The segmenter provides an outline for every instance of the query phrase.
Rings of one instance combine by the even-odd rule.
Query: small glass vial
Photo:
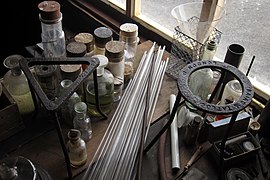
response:
[[[39,2],[38,7],[40,11],[39,18],[41,22],[42,33],[41,35],[42,39],[42,43],[44,52],[43,53],[44,57],[48,58],[49,57],[63,57],[66,55],[66,51],[65,36],[64,32],[62,29],[62,14],[60,11],[60,4],[56,1],[44,1],[40,3]]]
[[[68,137],[69,141],[67,143],[67,149],[69,156],[71,165],[74,167],[78,167],[83,165],[86,163],[87,159],[87,152],[85,140],[81,139],[81,133],[80,131],[75,129],[71,129],[68,133]]]
[[[124,70],[125,66],[124,53],[124,43],[123,43],[119,41],[111,41],[105,44],[105,54],[109,61],[107,67],[113,75],[114,77],[114,102],[116,102],[120,100],[122,96],[122,90],[124,83]]]
[[[100,63],[96,70],[97,70],[97,74],[98,92],[100,108],[103,113],[108,114],[112,110],[114,91],[114,79],[113,75],[109,70],[105,69],[108,63],[108,59],[106,56],[102,55],[95,55],[91,57],[97,59],[101,62]],[[88,108],[88,113],[93,116],[100,117],[101,115],[98,111],[95,96],[95,88],[94,84],[93,75],[92,74],[89,78],[85,83],[86,101]]]
[[[88,142],[92,137],[92,131],[91,122],[90,118],[87,113],[87,107],[86,103],[82,102],[79,102],[74,105],[74,107],[75,115],[73,120],[74,128],[80,131],[81,133],[81,138],[86,142]]]
[[[139,43],[138,31],[138,27],[136,24],[130,23],[125,23],[120,26],[119,41],[124,42],[125,46],[125,74],[125,83],[126,85],[133,76],[134,71],[134,67],[133,66],[137,49],[138,41]]]
[[[106,43],[112,40],[112,34],[113,34],[111,30],[109,28],[105,27],[99,27],[94,30],[94,42],[95,40],[94,53],[95,55],[99,54],[101,55],[105,55],[105,47]]]
[[[216,50],[217,46],[216,47],[216,42],[214,41],[208,41],[205,47],[204,52],[202,58],[202,60],[213,60]]]
[[[199,116],[195,116],[193,120],[186,126],[184,137],[184,142],[188,145],[193,145],[197,142],[196,141],[199,131],[200,125],[202,121],[202,118]]]
[[[15,54],[16,55],[11,55],[6,58],[3,63],[5,67],[9,68],[10,70],[4,75],[3,80],[3,84],[6,88],[17,104],[20,114],[24,116],[24,115],[28,115],[34,112],[35,111],[35,107],[31,92],[29,86],[28,81],[26,77],[20,68],[19,63],[20,59],[23,59],[23,56]]]
[[[79,96],[75,91],[71,96],[66,102],[67,103],[62,104],[61,108],[60,109],[61,115],[63,119],[63,120],[68,126],[73,127],[73,120],[75,116],[74,107],[76,103],[81,102],[81,98]],[[60,92],[61,94],[71,86],[73,82],[72,81],[68,79],[65,79],[61,81],[60,86]]]

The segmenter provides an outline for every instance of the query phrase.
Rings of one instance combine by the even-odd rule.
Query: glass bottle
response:
[[[95,39],[94,53],[95,55],[99,54],[101,55],[105,55],[105,47],[106,43],[112,40],[112,34],[113,34],[111,30],[109,28],[105,27],[99,27],[94,30],[94,41]]]
[[[62,14],[60,11],[60,5],[58,2],[54,1],[44,1],[40,3],[39,2],[38,7],[40,11],[39,18],[41,22],[41,27],[42,31],[41,38],[42,36],[43,53],[44,57],[64,57],[66,53],[65,34],[63,30],[62,29]]]
[[[85,164],[87,160],[87,154],[86,145],[85,141],[81,139],[81,133],[80,131],[75,129],[71,129],[68,133],[68,137],[69,141],[67,143],[67,149],[69,156],[71,165],[75,167],[81,166]]]
[[[78,42],[85,44],[87,48],[86,51],[86,55],[84,56],[90,57],[94,55],[94,38],[92,34],[90,33],[77,33],[79,34],[75,35],[74,39],[77,43]],[[84,69],[88,66],[86,65],[82,65],[82,68]]]
[[[124,80],[126,85],[133,76],[134,70],[133,63],[134,65],[135,55],[137,50],[137,46],[139,41],[138,32],[138,27],[136,24],[130,23],[125,23],[120,26],[119,41],[124,42],[125,46],[125,69],[125,76]]]
[[[122,91],[124,83],[124,70],[125,66],[124,53],[124,43],[119,41],[109,41],[105,46],[105,54],[109,61],[107,67],[113,75],[114,77],[114,102],[116,102],[120,100],[122,96]]]
[[[79,96],[76,92],[74,92],[69,99],[68,99],[66,103],[62,104],[61,108],[60,109],[63,120],[68,126],[73,127],[73,120],[75,116],[74,107],[76,103],[81,102],[81,98]],[[60,93],[64,92],[67,89],[71,86],[73,82],[72,81],[68,79],[65,79],[60,82]]]
[[[99,60],[100,62],[99,66],[97,68],[97,75],[98,91],[100,108],[103,113],[107,114],[112,110],[114,91],[114,78],[112,74],[109,70],[105,69],[108,63],[108,59],[106,56],[102,55],[95,55],[91,57]],[[88,108],[88,112],[90,115],[99,117],[102,115],[98,112],[95,97],[95,93],[93,75],[91,75],[85,84],[86,97],[86,101]]]
[[[65,79],[69,79],[73,81],[74,82],[81,73],[82,71],[82,65],[80,64],[66,64],[64,65],[60,65],[60,70],[62,78],[62,80]],[[67,48],[66,46],[67,57],[82,57],[86,55],[86,52],[87,48],[85,44],[78,42],[73,41],[73,42],[68,43]],[[82,100],[84,100],[84,91],[83,86],[82,84],[78,86],[77,92]]]
[[[189,80],[189,87],[192,93],[197,96],[201,98],[202,100],[206,101],[208,97],[209,96],[213,78],[213,71],[209,68],[204,68],[196,71],[191,74]],[[213,57],[215,53],[216,47],[216,43],[213,41],[209,41],[206,46],[202,59],[202,61],[207,60],[213,60]],[[189,108],[194,110],[195,108],[191,104],[187,102],[186,104]]]
[[[194,145],[196,141],[199,131],[200,123],[202,122],[202,118],[199,116],[195,116],[193,120],[186,126],[184,137],[184,142],[188,145]]]
[[[87,107],[86,103],[82,102],[79,102],[74,105],[74,107],[75,115],[73,120],[74,128],[80,131],[81,133],[81,138],[86,142],[88,142],[92,137],[92,133],[91,120],[87,113]]]
[[[241,85],[238,80],[235,79],[230,81],[225,85],[225,87],[221,98],[220,105],[225,105],[226,103],[225,99],[226,99],[231,96],[233,99],[233,101],[238,101],[242,94],[242,89]]]
[[[202,60],[213,60],[216,50],[216,42],[211,40],[212,41],[208,41],[205,47],[204,52],[202,58]]]
[[[4,66],[10,69],[4,76],[3,79],[3,83],[6,88],[17,104],[19,111],[21,115],[28,115],[35,111],[35,107],[31,92],[29,86],[28,81],[26,77],[20,68],[19,63],[20,59],[23,59],[24,57],[20,55],[15,54],[7,57],[3,62]]]

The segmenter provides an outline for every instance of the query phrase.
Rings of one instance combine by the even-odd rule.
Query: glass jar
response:
[[[63,57],[66,55],[66,51],[65,36],[64,32],[62,29],[62,14],[60,11],[60,5],[58,2],[54,1],[44,1],[40,3],[39,2],[38,7],[40,11],[39,18],[41,22],[41,27],[42,31],[41,38],[42,36],[43,53],[44,57]]]
[[[75,115],[73,120],[74,128],[80,131],[81,132],[81,136],[84,141],[87,142],[92,138],[92,133],[91,120],[87,113],[87,107],[86,103],[82,102],[79,102],[74,105],[74,107]]]
[[[225,105],[226,103],[226,99],[231,96],[232,99],[233,97],[233,101],[238,101],[242,94],[242,89],[241,85],[238,80],[235,79],[230,81],[225,85],[225,87],[221,98],[220,105]]]
[[[99,66],[97,68],[97,74],[98,92],[98,96],[99,100],[100,108],[103,113],[108,114],[112,110],[114,91],[114,78],[112,74],[109,70],[105,69],[108,63],[108,59],[106,56],[102,55],[95,55],[91,57],[99,60],[100,62]],[[86,101],[88,108],[88,113],[93,116],[100,117],[101,115],[98,111],[95,96],[95,88],[94,84],[93,75],[90,75],[88,79],[87,79],[85,83]]]
[[[125,76],[124,81],[125,79],[125,84],[127,84],[134,74],[134,62],[137,49],[138,41],[139,43],[138,31],[138,27],[136,24],[130,23],[125,23],[120,26],[119,41],[124,42],[125,48],[125,69],[124,74]]]
[[[62,78],[62,80],[65,79],[69,79],[73,81],[73,83],[82,72],[82,65],[80,64],[67,64],[65,65],[60,65],[60,70]],[[82,57],[86,55],[86,52],[87,48],[85,44],[78,42],[69,42],[67,46],[67,57]],[[83,86],[82,84],[78,86],[77,92],[82,100],[84,100],[84,91]]]
[[[99,27],[94,30],[94,42],[95,40],[94,53],[95,55],[99,54],[101,55],[105,55],[105,47],[106,43],[112,40],[112,34],[113,34],[111,30],[109,28],[105,27]]]
[[[86,55],[84,56],[90,57],[94,55],[94,38],[92,34],[88,33],[77,33],[79,34],[75,35],[74,40],[77,42],[85,44],[87,48],[86,51]],[[82,68],[84,69],[88,66],[82,65]]]
[[[20,59],[23,59],[24,57],[20,55],[14,54],[16,55],[11,55],[6,58],[3,63],[5,67],[9,68],[10,70],[4,75],[3,80],[3,84],[6,88],[17,104],[19,111],[21,115],[28,115],[34,112],[35,111],[35,107],[31,92],[29,86],[28,81],[25,75],[20,68],[19,63]]]
[[[107,67],[113,75],[114,77],[114,102],[116,102],[120,100],[122,96],[122,90],[124,83],[124,70],[125,66],[124,53],[124,43],[119,41],[111,41],[105,44],[105,54],[109,61]]]
[[[76,103],[81,102],[81,98],[79,96],[75,91],[71,96],[66,102],[67,103],[63,103],[60,109],[61,115],[63,119],[63,120],[68,126],[73,127],[73,120],[75,116],[74,107]],[[60,92],[61,94],[71,86],[73,82],[72,81],[68,79],[65,79],[61,81],[60,86]]]
[[[68,133],[68,137],[69,141],[67,143],[67,149],[69,156],[71,165],[74,167],[76,167],[81,166],[85,164],[87,160],[87,155],[86,144],[84,140],[82,138],[81,140],[81,135],[80,131],[75,129],[71,129]]]

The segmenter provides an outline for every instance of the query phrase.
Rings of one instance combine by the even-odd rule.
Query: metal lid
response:
[[[94,48],[94,38],[92,34],[88,33],[80,33],[78,34],[74,37],[74,39],[75,41],[81,43],[85,44],[87,48],[87,52],[91,52]]]
[[[40,11],[40,19],[42,22],[49,23],[54,23],[62,19],[62,15],[60,11],[60,4],[58,2],[54,1],[44,1],[40,3],[39,2],[38,7]]]
[[[124,54],[124,43],[119,41],[109,41],[111,42],[107,42],[105,46],[105,54],[109,59],[109,61],[115,61],[110,58],[121,58]]]
[[[67,45],[66,49],[68,58],[69,57],[82,57],[86,54],[86,50],[87,48],[85,44],[78,42],[71,42]]]
[[[100,28],[96,28],[94,31],[95,46],[96,44],[99,47],[105,47],[105,45],[107,42],[112,40],[112,34],[113,34],[111,30],[109,28],[105,27],[98,27]]]

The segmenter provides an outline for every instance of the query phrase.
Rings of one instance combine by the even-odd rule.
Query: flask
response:
[[[134,66],[135,55],[137,50],[137,46],[139,41],[138,32],[138,27],[136,24],[130,23],[125,23],[120,26],[119,41],[124,42],[125,46],[125,54],[124,52],[125,60],[125,70],[124,72],[125,78],[124,77],[125,82],[123,83],[127,84],[134,74],[134,69],[133,64]]]
[[[112,40],[112,32],[109,28],[105,27],[99,27],[94,30],[94,41],[95,39],[94,54],[98,55],[97,54],[105,55],[105,47],[106,43]]]
[[[68,133],[68,137],[69,141],[67,143],[67,149],[69,156],[71,165],[75,167],[77,167],[85,164],[87,160],[87,156],[86,145],[85,141],[81,139],[81,135],[80,131],[75,129],[71,129]]]
[[[75,91],[71,96],[66,102],[67,103],[62,104],[61,108],[60,109],[61,115],[64,121],[68,126],[73,127],[73,120],[75,116],[74,107],[76,103],[81,102],[81,98],[79,96]],[[73,82],[72,81],[68,79],[65,79],[60,82],[60,93],[64,92],[67,89],[71,86]]]
[[[116,102],[120,100],[122,96],[122,92],[124,81],[124,70],[125,66],[124,53],[124,43],[123,43],[119,41],[110,41],[106,43],[105,48],[105,56],[108,58],[109,62],[107,66],[107,67],[114,77],[114,98],[113,96],[114,102]]]
[[[189,83],[189,87],[192,93],[197,96],[206,101],[210,92],[213,76],[213,71],[209,68],[202,68],[204,69],[200,69],[194,72],[190,75]],[[213,60],[213,57],[215,53],[216,47],[216,43],[213,41],[209,41],[206,46],[202,59],[202,61],[207,60]],[[194,110],[195,108],[191,104],[187,102],[186,104],[189,108]]]
[[[186,126],[184,137],[184,142],[188,145],[194,145],[196,141],[198,135],[200,124],[202,120],[203,119],[199,116],[195,116],[193,120]]]
[[[60,11],[60,5],[58,2],[54,1],[44,1],[40,3],[39,2],[38,7],[40,11],[39,18],[41,22],[41,27],[42,31],[41,38],[42,36],[43,53],[44,57],[48,58],[49,57],[64,57],[66,53],[65,37],[65,33],[62,29],[62,14]]]
[[[16,54],[7,57],[3,62],[4,66],[10,69],[4,76],[3,79],[3,84],[6,88],[17,104],[20,114],[24,116],[25,115],[29,115],[33,112],[35,111],[35,107],[31,92],[29,86],[28,81],[26,77],[20,68],[19,63],[20,59],[23,59],[24,57],[20,55]]]
[[[86,103],[82,102],[79,102],[74,105],[74,107],[75,115],[73,120],[74,128],[80,131],[81,132],[81,136],[84,141],[87,142],[91,139],[92,135],[92,131],[91,122],[90,118],[87,113],[87,107]]]
[[[95,55],[91,57],[99,60],[100,62],[99,66],[97,68],[97,74],[98,92],[100,108],[101,109],[103,113],[108,114],[112,109],[113,102],[114,84],[114,78],[112,74],[109,70],[105,69],[108,63],[108,59],[106,56],[102,55]],[[85,85],[86,97],[86,101],[88,108],[88,112],[90,115],[99,117],[102,115],[98,112],[95,97],[95,93],[93,75],[90,75],[89,79],[87,79]]]

